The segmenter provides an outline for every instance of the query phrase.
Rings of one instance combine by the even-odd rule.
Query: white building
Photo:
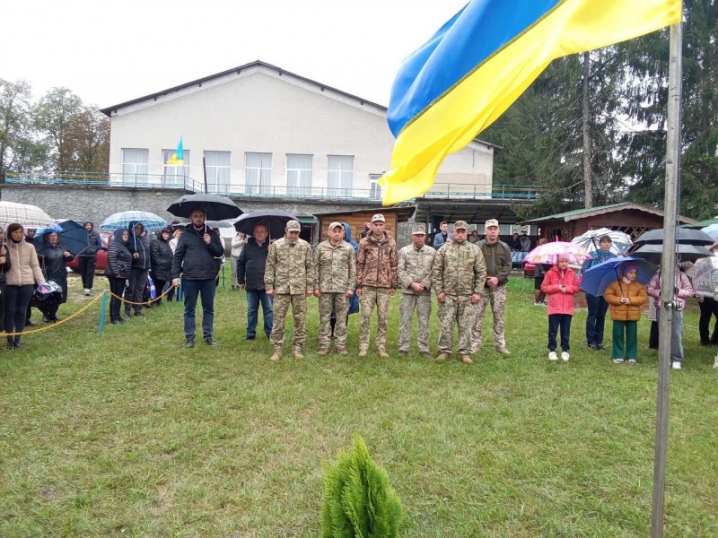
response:
[[[390,165],[394,139],[387,124],[385,107],[261,62],[256,62],[104,109],[111,120],[110,171],[113,184],[166,187],[184,187],[197,191],[202,190],[205,166],[209,192],[245,196],[339,199],[377,199],[382,197],[376,181]],[[494,146],[477,140],[462,150],[448,157],[441,167],[433,190],[440,197],[491,198]],[[166,166],[181,137],[184,144],[185,166]]]

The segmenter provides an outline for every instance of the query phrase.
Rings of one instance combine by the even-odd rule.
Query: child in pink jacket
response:
[[[549,320],[548,339],[549,360],[554,361],[558,359],[556,352],[557,346],[556,336],[560,326],[561,346],[562,350],[561,357],[563,361],[568,361],[570,357],[569,352],[570,329],[574,306],[574,299],[573,295],[579,291],[579,285],[577,277],[574,271],[568,267],[569,263],[568,255],[562,254],[558,256],[558,262],[546,274],[540,290],[548,296],[548,316]]]

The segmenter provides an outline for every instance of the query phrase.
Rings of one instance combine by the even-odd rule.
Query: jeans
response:
[[[184,308],[184,334],[187,339],[194,339],[196,327],[195,312],[198,296],[200,293],[203,313],[202,322],[203,338],[206,339],[212,337],[213,329],[214,307],[214,301],[216,286],[214,279],[196,280],[183,279]]]
[[[5,324],[4,328],[7,333],[22,333],[25,326],[27,309],[33,293],[34,285],[25,285],[21,286],[7,285],[5,292]],[[15,343],[20,341],[20,336],[18,334],[14,339]],[[8,342],[13,341],[13,337],[7,336]]]
[[[125,300],[135,303],[142,303],[149,273],[149,269],[133,268],[132,267],[130,275],[129,282],[125,295]],[[131,305],[125,301],[125,311],[127,315],[129,315],[131,306],[136,313],[141,312],[142,306],[138,304]]]
[[[556,351],[557,347],[556,336],[560,326],[561,347],[563,351],[569,351],[570,347],[569,343],[570,337],[570,331],[572,316],[568,314],[554,314],[547,316],[549,317],[548,340],[548,347],[549,351]]]
[[[93,285],[97,256],[79,256],[79,267],[84,289],[92,289]]]
[[[714,315],[718,320],[718,302],[712,298],[708,297],[704,297],[702,301],[698,303],[700,309],[699,328],[700,340],[702,344],[718,344],[718,323],[717,321],[712,334],[710,334],[710,325],[711,319]]]
[[[684,351],[682,343],[683,330],[684,312],[682,311],[674,311],[671,327],[672,336],[671,345],[671,362],[682,362],[684,354]],[[660,309],[657,309],[656,315],[657,319],[657,324],[660,325]]]
[[[258,321],[258,315],[259,305],[261,301],[264,321],[264,331],[268,338],[271,334],[273,323],[273,297],[267,295],[265,290],[246,290],[248,307],[247,314],[248,321],[246,336],[251,337],[256,337],[256,328]]]
[[[637,359],[637,321],[613,321],[612,346],[612,358],[619,359],[633,360]]]
[[[586,322],[586,338],[589,346],[596,345],[602,345],[604,336],[604,330],[606,313],[608,309],[608,304],[602,296],[596,296],[586,293],[585,296],[588,308],[588,314]]]
[[[117,321],[121,319],[121,309],[122,297],[124,292],[126,279],[122,278],[108,277],[111,293],[114,294],[110,299],[110,317],[111,321]],[[121,298],[116,298],[115,295]]]

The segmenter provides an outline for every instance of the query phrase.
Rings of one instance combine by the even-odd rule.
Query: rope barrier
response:
[[[67,322],[76,317],[88,309],[96,302],[101,299],[102,299],[103,295],[99,295],[86,305],[79,310],[67,317],[59,321],[45,327],[16,333],[8,333],[4,332],[0,333],[0,337],[22,336],[30,334],[37,333],[55,328]]]

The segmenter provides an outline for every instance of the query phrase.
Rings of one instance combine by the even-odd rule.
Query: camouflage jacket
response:
[[[353,247],[345,241],[334,247],[329,240],[325,240],[316,247],[315,255],[317,263],[318,281],[317,289],[324,293],[344,293],[348,291],[354,291],[356,280],[356,255]]]
[[[279,294],[303,294],[308,290],[314,291],[316,279],[316,267],[313,253],[309,244],[301,238],[294,242],[289,242],[286,237],[278,240],[270,246],[266,264],[265,277],[265,287],[267,291],[273,290]]]
[[[480,293],[484,286],[486,275],[486,269],[483,254],[477,246],[466,241],[462,242],[452,241],[439,249],[434,259],[433,268],[433,287],[437,294],[444,293],[449,295],[464,296]]]
[[[425,289],[420,295],[430,295],[430,290],[432,282],[432,270],[434,258],[436,254],[436,250],[428,245],[424,245],[418,250],[413,243],[401,249],[399,253],[398,271],[402,294],[416,294],[416,292],[410,287],[412,283],[418,282],[424,285]]]
[[[374,239],[371,233],[360,241],[357,259],[357,287],[367,286],[396,289],[398,285],[398,258],[395,240],[385,231],[384,236],[379,240]]]

